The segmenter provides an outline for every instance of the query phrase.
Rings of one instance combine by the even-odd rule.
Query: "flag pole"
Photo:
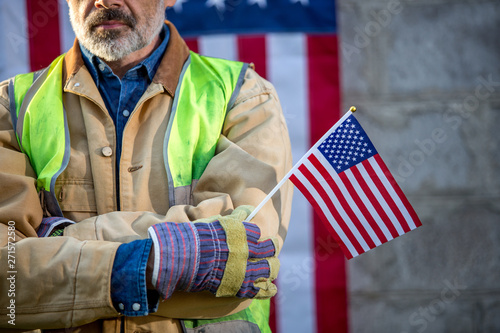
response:
[[[283,178],[271,191],[263,200],[252,212],[247,218],[244,222],[250,222],[260,210],[269,200],[280,188],[291,176],[293,173],[303,162],[317,146],[327,138],[333,130],[334,130],[339,126],[337,125],[341,123],[354,112],[355,112],[357,107],[351,106],[348,112],[329,130],[324,134],[322,138],[317,141],[302,157]]]

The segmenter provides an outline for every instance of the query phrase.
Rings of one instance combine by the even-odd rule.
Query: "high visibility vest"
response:
[[[231,109],[240,90],[248,64],[201,56],[192,52],[183,67],[173,102],[164,142],[164,160],[168,178],[169,198],[170,206],[189,203],[191,188],[201,176],[215,153],[217,143],[221,133],[227,110]],[[11,117],[20,148],[28,157],[37,177],[36,188],[42,195],[46,209],[52,216],[63,216],[55,195],[55,183],[57,178],[68,166],[70,155],[70,139],[66,114],[63,103],[63,69],[64,55],[61,55],[42,71],[18,75],[9,81],[9,93]],[[182,321],[188,331],[202,325],[231,325],[230,320],[240,324],[245,321],[252,327],[263,332],[271,332],[268,325],[269,313],[269,300],[254,300],[249,308],[230,316],[211,320],[188,320]]]

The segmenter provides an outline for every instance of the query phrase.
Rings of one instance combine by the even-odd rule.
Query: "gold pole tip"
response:
[[[351,106],[349,110],[349,111],[354,112],[356,112],[357,108],[355,106]]]

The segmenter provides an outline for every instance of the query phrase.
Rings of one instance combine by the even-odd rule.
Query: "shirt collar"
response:
[[[166,50],[170,35],[170,32],[168,27],[165,23],[162,30],[160,33],[160,38],[162,38],[161,44],[155,49],[151,55],[133,68],[129,70],[125,76],[130,73],[136,72],[141,68],[145,68],[150,80],[152,80],[160,64],[162,57]],[[99,74],[104,75],[105,71],[112,72],[108,65],[97,56],[93,54],[80,43],[79,44],[84,62],[97,86],[99,86]],[[104,68],[103,72],[100,68]]]

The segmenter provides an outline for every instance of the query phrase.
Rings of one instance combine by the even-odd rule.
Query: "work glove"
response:
[[[46,217],[48,218],[43,218],[41,224],[37,230],[37,234],[39,238],[46,237],[53,237],[62,235],[66,226],[76,223],[70,220],[63,217]]]
[[[218,297],[269,298],[275,295],[277,291],[276,286],[271,282],[276,278],[279,267],[279,261],[277,257],[277,241],[271,238],[260,240],[260,230],[257,225],[249,222],[243,222],[248,216],[253,208],[249,206],[240,206],[227,216],[217,216],[188,223],[175,223],[169,222],[157,224],[149,228],[149,234],[153,241],[154,255],[154,268],[152,274],[152,284],[163,299],[169,298],[174,291],[194,292],[208,290]]]

